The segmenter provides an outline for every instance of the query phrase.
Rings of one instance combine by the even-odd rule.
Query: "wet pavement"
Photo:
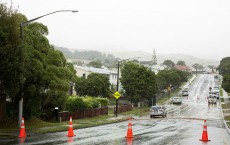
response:
[[[207,99],[209,86],[214,86],[216,82],[213,75],[204,74],[197,76],[191,84],[186,86],[189,88],[189,97],[184,96],[183,99],[182,105],[177,105],[169,104],[166,108],[170,108],[166,118],[157,117],[152,119],[148,116],[140,117],[142,118],[136,117],[131,121],[134,139],[125,139],[128,127],[128,121],[112,124],[82,129],[75,129],[74,132],[77,136],[70,138],[66,137],[67,131],[63,132],[43,134],[28,137],[24,140],[14,139],[1,140],[0,145],[11,144],[30,144],[39,145],[43,144],[52,145],[56,144],[97,145],[171,145],[230,145],[230,136],[225,127],[222,117],[219,102],[216,104],[212,104],[208,105]],[[202,137],[204,119],[208,120],[207,121],[208,138],[212,141],[205,143],[198,140]]]

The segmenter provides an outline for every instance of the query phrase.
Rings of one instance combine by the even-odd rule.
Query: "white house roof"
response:
[[[111,70],[98,68],[91,67],[87,67],[83,66],[74,65],[74,68],[77,69],[78,69],[90,72],[94,73],[103,74],[109,75],[110,74],[118,74],[116,72]]]
[[[165,66],[159,65],[154,65],[150,67],[154,70],[158,70],[159,71],[165,69]]]

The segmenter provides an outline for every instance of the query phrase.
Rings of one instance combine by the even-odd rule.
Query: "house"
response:
[[[160,71],[165,69],[167,67],[163,65],[153,65],[152,67],[151,65],[151,69],[154,73],[155,71],[155,75],[156,74]]]
[[[108,77],[109,79],[109,81],[111,85],[112,87],[112,85],[115,86],[117,85],[117,72],[114,70],[109,70],[104,68],[102,69],[103,68],[98,68],[90,67],[82,66],[74,65],[74,67],[76,71],[76,75],[79,77],[83,77],[87,78],[88,75],[92,73],[95,73],[104,75]]]
[[[175,65],[174,68],[178,70],[189,72],[192,72],[192,69],[188,66],[179,65]]]

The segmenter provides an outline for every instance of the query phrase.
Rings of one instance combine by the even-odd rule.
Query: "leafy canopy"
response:
[[[127,96],[133,101],[137,101],[146,98],[148,98],[153,97],[156,91],[155,75],[156,74],[146,67],[142,65],[139,65],[133,62],[130,61],[126,63],[125,62],[123,67],[121,70],[121,76],[120,80],[123,87]]]

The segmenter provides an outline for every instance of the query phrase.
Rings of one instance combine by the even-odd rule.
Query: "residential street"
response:
[[[166,118],[157,117],[152,119],[148,116],[141,117],[134,117],[132,121],[132,127],[134,138],[128,140],[125,138],[128,126],[128,121],[118,123],[82,129],[75,129],[74,132],[76,136],[72,138],[66,137],[67,131],[63,132],[44,134],[37,135],[28,137],[24,140],[12,139],[0,141],[0,144],[4,145],[13,144],[20,144],[20,142],[26,144],[67,144],[108,145],[114,144],[115,145],[124,145],[129,144],[138,145],[142,144],[146,145],[150,144],[165,145],[201,145],[205,144],[212,145],[230,145],[230,136],[225,127],[222,117],[219,101],[216,105],[212,104],[208,105],[207,99],[209,86],[214,86],[216,82],[212,74],[206,74],[202,75],[198,75],[192,83],[188,85],[189,93],[188,97],[184,96],[183,99],[182,105],[175,105],[169,104],[167,105],[168,113]],[[208,138],[212,141],[205,143],[198,140],[201,139],[202,135],[204,119],[208,120],[207,121]]]

